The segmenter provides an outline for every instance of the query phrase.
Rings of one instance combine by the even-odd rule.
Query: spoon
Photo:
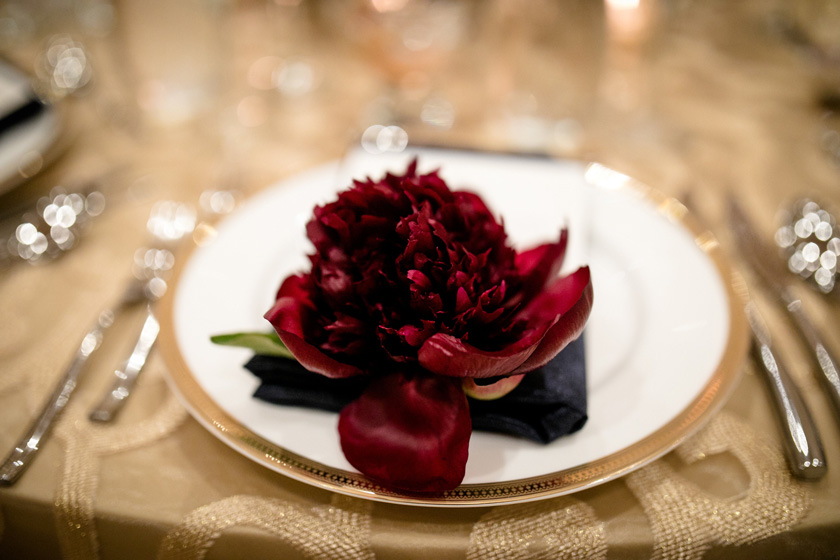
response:
[[[752,332],[752,347],[754,360],[763,376],[777,414],[785,456],[792,474],[802,480],[817,480],[824,476],[827,466],[819,431],[801,391],[776,353],[771,335],[762,315],[750,294],[745,280],[737,275],[732,286],[746,303],[744,311]],[[689,191],[683,198],[684,203],[703,221]],[[742,240],[746,223],[739,220],[730,223],[735,226],[736,240]],[[730,198],[730,221],[736,215],[740,216],[738,202]],[[751,242],[746,254],[752,254],[754,249]],[[744,249],[744,245],[738,245],[738,249]]]

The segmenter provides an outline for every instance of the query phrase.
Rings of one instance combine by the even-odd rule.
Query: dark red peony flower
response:
[[[497,384],[508,392],[523,374],[543,366],[582,333],[594,300],[588,266],[560,279],[557,275],[565,253],[567,236],[563,230],[558,241],[518,253],[508,245],[506,233],[477,194],[450,190],[436,172],[419,175],[414,161],[403,175],[387,174],[381,181],[357,181],[334,202],[316,208],[306,231],[315,248],[309,273],[287,277],[279,289],[275,304],[266,316],[295,358],[308,370],[333,378],[366,375],[374,377],[363,395],[342,410],[338,425],[342,448],[349,462],[367,476],[389,487],[415,492],[441,492],[455,487],[463,480],[471,428],[465,390],[487,395],[486,378],[508,377]]]

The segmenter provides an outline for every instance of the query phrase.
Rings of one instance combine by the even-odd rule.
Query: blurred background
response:
[[[250,192],[317,161],[338,157],[356,138],[385,149],[406,141],[532,152],[602,161],[669,192],[692,187],[723,189],[754,182],[777,199],[801,183],[838,198],[840,51],[840,7],[836,1],[810,0],[800,2],[655,0],[485,0],[145,0],[6,0],[0,4],[0,54],[36,79],[38,92],[57,102],[63,118],[61,144],[86,171],[123,165],[184,170],[197,193],[213,183]],[[39,162],[29,163],[24,175],[33,175]]]

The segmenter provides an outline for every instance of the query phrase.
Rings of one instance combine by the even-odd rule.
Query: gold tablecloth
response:
[[[405,507],[334,495],[267,470],[232,451],[189,417],[166,385],[166,364],[155,354],[124,411],[112,425],[93,425],[85,416],[130,344],[140,315],[116,325],[87,369],[67,409],[35,462],[14,487],[0,489],[0,557],[5,558],[663,558],[840,558],[840,424],[781,312],[759,293],[779,346],[817,419],[830,469],[820,482],[799,482],[788,476],[766,390],[750,362],[728,404],[704,429],[667,456],[623,478],[573,495],[518,505],[460,509]],[[35,2],[33,25],[5,38],[3,55],[25,69],[34,69],[48,34],[67,31],[84,42],[96,73],[89,87],[59,102],[65,130],[53,161],[21,187],[0,198],[7,210],[51,188],[105,174],[106,211],[89,224],[78,247],[54,262],[33,266],[17,263],[0,274],[0,450],[10,449],[40,406],[99,310],[119,296],[135,247],[144,243],[144,221],[156,199],[195,201],[206,189],[232,189],[243,198],[296,172],[341,156],[349,140],[381,115],[371,107],[395,73],[379,72],[357,37],[331,15],[339,8],[331,2],[123,2]],[[489,149],[535,151],[602,162],[678,198],[690,191],[727,248],[722,195],[737,190],[770,233],[778,207],[807,192],[840,204],[840,170],[820,142],[830,129],[819,102],[840,85],[840,6],[830,1],[783,3],[707,1],[574,2],[496,0],[464,4],[463,37],[454,51],[402,79],[404,91],[441,94],[454,108],[453,126],[410,128],[413,140]],[[165,69],[201,82],[209,96],[173,113],[155,105]],[[839,309],[805,288],[800,292],[834,348],[840,348]],[[260,63],[286,68],[303,60],[303,80],[266,86]]]

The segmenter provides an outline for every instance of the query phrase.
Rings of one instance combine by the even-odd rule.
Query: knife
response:
[[[798,478],[806,480],[818,480],[825,475],[827,468],[822,442],[812,416],[799,390],[773,349],[771,336],[764,320],[753,301],[747,295],[745,311],[753,336],[752,351],[763,372],[781,423],[785,456],[792,474]],[[740,289],[746,294],[745,283]]]
[[[51,394],[30,426],[0,466],[0,486],[11,486],[17,481],[37,455],[43,440],[48,437],[54,424],[68,404],[71,397],[90,357],[101,345],[106,332],[127,308],[144,301],[148,302],[148,291],[144,282],[134,278],[126,287],[118,302],[112,307],[102,311],[91,329],[83,337],[73,358],[54,388]]]
[[[728,198],[730,224],[735,234],[736,243],[742,255],[765,285],[770,289],[788,313],[792,323],[806,345],[828,393],[838,420],[840,420],[840,375],[837,360],[827,346],[825,342],[804,308],[802,303],[788,283],[789,273],[782,265],[779,255],[772,246],[761,237],[737,199],[731,193]]]
[[[827,466],[819,432],[797,386],[774,351],[771,336],[764,320],[751,297],[746,282],[740,274],[734,274],[732,286],[741,300],[746,302],[744,311],[752,332],[752,350],[772,399],[772,403],[776,410],[781,430],[783,448],[790,471],[795,477],[806,480],[818,480],[826,474]],[[702,221],[689,191],[684,196],[684,203]]]
[[[144,367],[157,338],[160,329],[159,324],[152,312],[151,308],[147,308],[146,318],[136,343],[129,357],[122,366],[114,371],[115,380],[109,390],[91,412],[89,416],[90,420],[100,422],[111,422],[121,409],[132,389],[138,376]]]

